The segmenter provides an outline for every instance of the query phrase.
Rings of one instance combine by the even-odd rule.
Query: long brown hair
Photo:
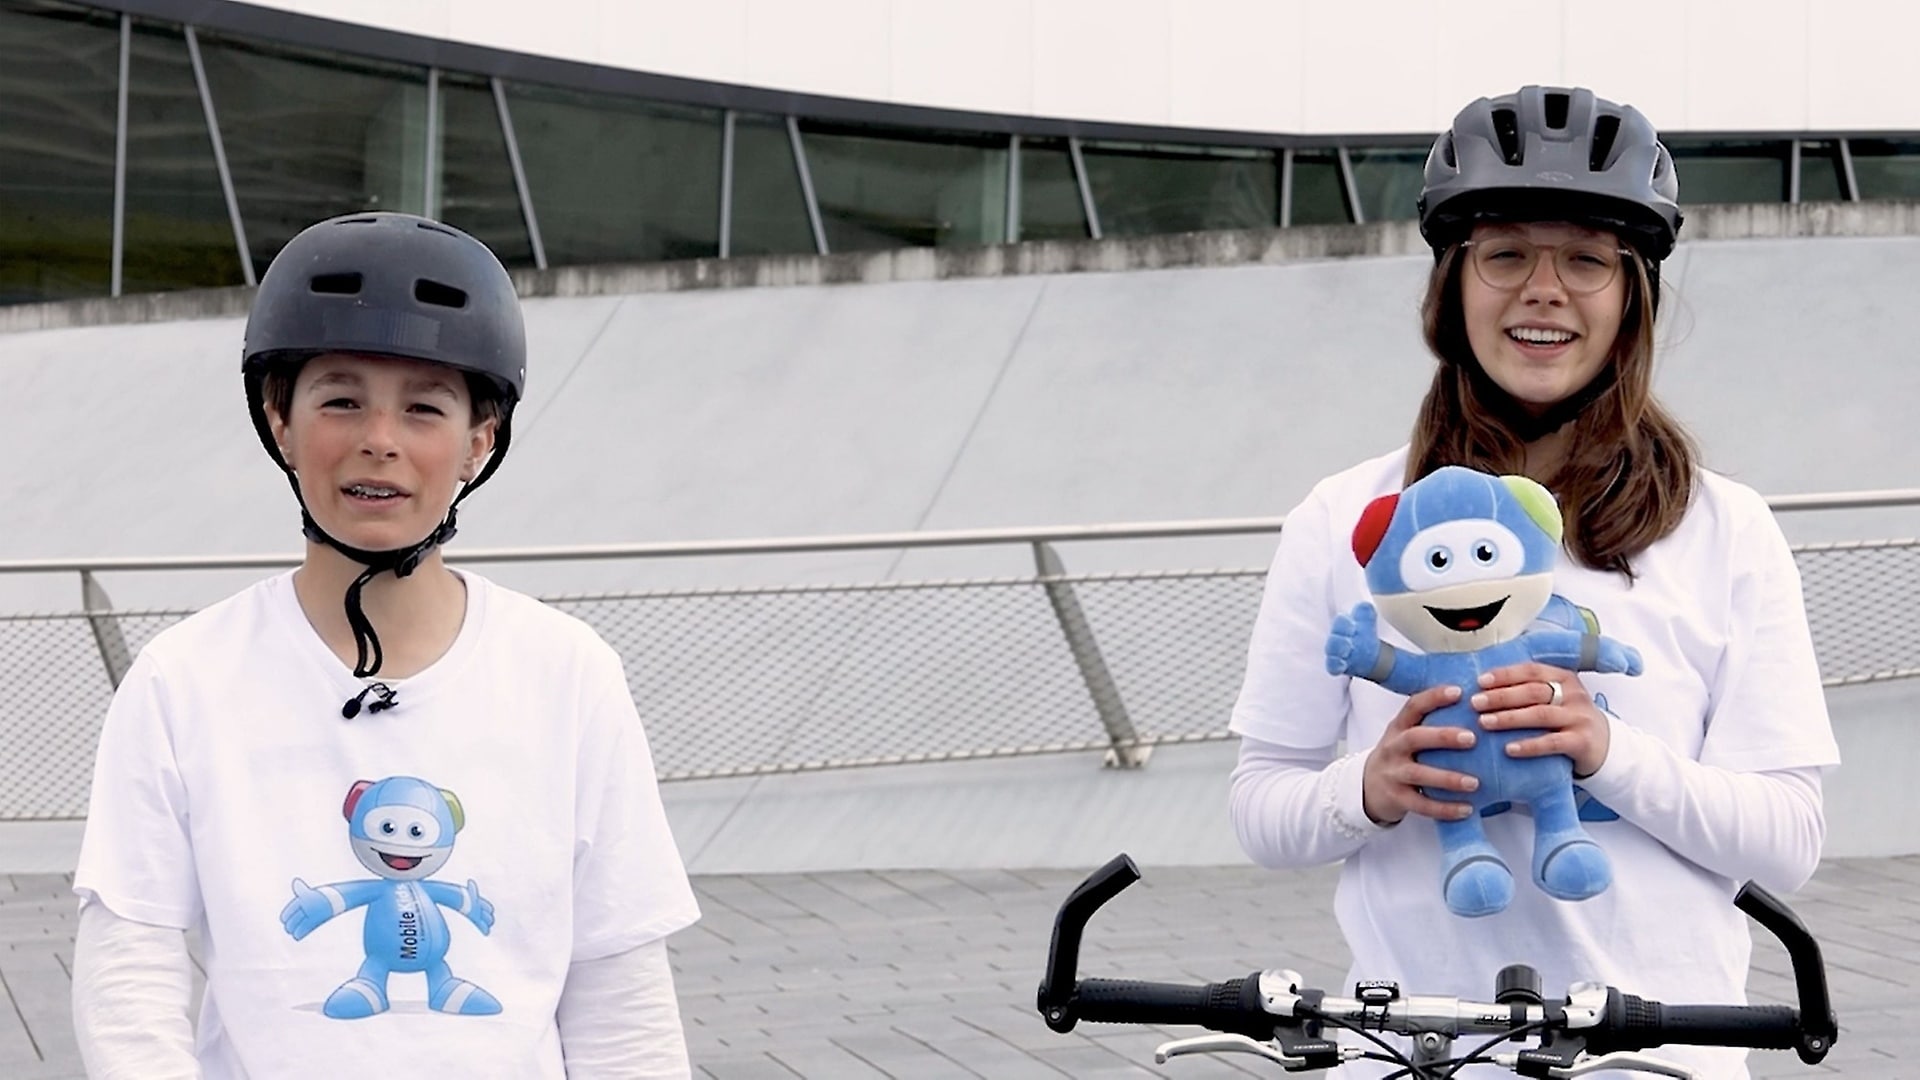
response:
[[[1647,301],[1655,287],[1639,255],[1627,254],[1627,294],[1622,319],[1608,362],[1596,379],[1611,381],[1570,423],[1569,456],[1553,476],[1540,478],[1559,501],[1565,524],[1565,547],[1581,565],[1633,576],[1631,558],[1678,528],[1693,493],[1698,450],[1691,436],[1653,397],[1654,321]],[[1409,484],[1445,465],[1460,465],[1498,473],[1520,473],[1525,459],[1525,442],[1501,420],[1502,406],[1490,396],[1502,393],[1481,370],[1467,338],[1460,293],[1461,248],[1455,245],[1435,265],[1421,309],[1425,339],[1440,363],[1414,424],[1405,480]]]

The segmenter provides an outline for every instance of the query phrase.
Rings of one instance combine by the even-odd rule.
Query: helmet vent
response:
[[[374,217],[368,216],[341,219],[335,223],[339,224],[378,224],[378,219]]]
[[[1550,93],[1545,95],[1544,106],[1544,119],[1547,127],[1556,130],[1566,129],[1570,102],[1570,95],[1563,93]]]
[[[1589,168],[1593,171],[1604,171],[1609,165],[1621,124],[1619,115],[1601,115],[1596,121],[1590,145],[1590,155]]]
[[[464,308],[468,300],[468,292],[452,286],[426,279],[420,279],[415,282],[414,295],[416,300],[424,304],[450,308]]]
[[[438,232],[450,236],[459,236],[453,230],[434,222],[424,221],[416,222],[416,227],[423,230]]]
[[[362,275],[357,271],[314,275],[309,282],[312,293],[342,295],[357,295],[362,289]]]
[[[1493,124],[1503,159],[1509,165],[1516,166],[1522,163],[1516,113],[1511,109],[1495,109],[1492,113]]]

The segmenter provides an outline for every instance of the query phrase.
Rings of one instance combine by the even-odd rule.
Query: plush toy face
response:
[[[1517,638],[1548,604],[1562,521],[1551,496],[1538,484],[1521,477],[1495,477],[1465,468],[1445,467],[1416,482],[1397,496],[1384,496],[1367,507],[1353,542],[1381,617],[1425,652],[1465,652]]]
[[[351,847],[361,863],[377,875],[392,880],[416,880],[427,877],[447,861],[453,849],[456,833],[463,823],[458,801],[448,792],[412,777],[392,777],[376,782],[359,781],[351,790],[343,810],[349,823]]]

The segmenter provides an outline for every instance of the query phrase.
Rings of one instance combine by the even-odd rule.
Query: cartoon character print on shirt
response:
[[[321,1011],[334,1019],[357,1019],[389,1011],[388,978],[394,972],[426,974],[429,1007],[439,1012],[463,1015],[491,1015],[501,1012],[501,1003],[484,989],[454,976],[446,960],[450,942],[449,926],[438,908],[446,907],[463,915],[485,936],[494,924],[494,908],[471,878],[464,887],[424,879],[450,859],[457,832],[465,826],[464,810],[454,793],[413,777],[395,776],[376,781],[359,780],[349,790],[343,807],[353,853],[378,878],[313,886],[296,877],[292,882],[293,897],[279,915],[286,931],[298,942],[327,921],[356,908],[367,908],[363,933],[364,959],[357,973],[329,994]]]

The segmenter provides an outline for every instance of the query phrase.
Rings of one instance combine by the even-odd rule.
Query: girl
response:
[[[1792,556],[1764,501],[1750,489],[1699,467],[1691,439],[1651,396],[1658,272],[1681,226],[1673,161],[1642,114],[1579,89],[1530,88],[1468,105],[1431,149],[1418,211],[1436,260],[1423,306],[1425,340],[1440,362],[1406,447],[1323,480],[1288,516],[1250,645],[1248,670],[1231,722],[1243,745],[1231,788],[1231,813],[1244,850],[1266,867],[1298,867],[1344,860],[1335,905],[1358,977],[1398,980],[1407,991],[1488,1000],[1500,967],[1521,961],[1539,968],[1549,995],[1589,979],[1664,1002],[1743,1003],[1751,938],[1730,897],[1743,880],[1792,891],[1813,873],[1824,837],[1820,774],[1837,760]],[[1567,523],[1555,590],[1598,618],[1601,633],[1639,649],[1644,674],[1580,675],[1534,662],[1491,671],[1467,695],[1484,731],[1530,731],[1507,751],[1519,757],[1566,754],[1588,801],[1581,817],[1612,863],[1612,886],[1583,902],[1558,901],[1523,882],[1503,912],[1457,918],[1442,904],[1436,819],[1462,819],[1473,810],[1427,792],[1472,790],[1470,777],[1420,764],[1419,752],[1471,745],[1476,732],[1420,726],[1424,714],[1461,698],[1459,688],[1440,687],[1403,698],[1364,680],[1328,676],[1324,652],[1332,620],[1369,596],[1349,540],[1366,504],[1448,464],[1531,477],[1556,495]],[[1746,1077],[1742,1050],[1666,1047],[1659,1054],[1716,1080]],[[1491,842],[1525,866],[1532,827],[1515,811],[1486,819]],[[1384,1073],[1369,1062],[1346,1067],[1353,1076]]]

